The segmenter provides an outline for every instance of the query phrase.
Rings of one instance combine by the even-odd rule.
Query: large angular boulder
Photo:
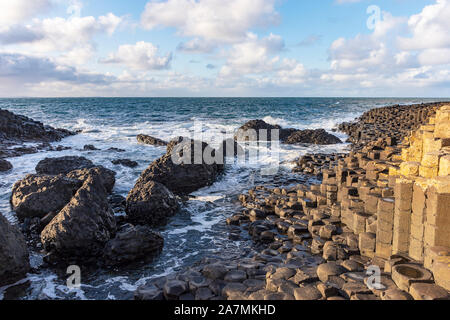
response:
[[[278,134],[279,135],[282,129],[280,125],[273,125],[269,124],[262,120],[258,119],[249,121],[239,128],[235,136],[235,141],[268,141],[272,140],[272,130],[278,130]],[[280,137],[278,136],[278,140]]]
[[[66,176],[71,179],[75,179],[84,182],[89,176],[94,175],[101,177],[101,180],[108,193],[111,193],[114,187],[115,183],[115,179],[116,173],[113,171],[100,166],[97,167],[89,168],[76,170],[69,172]]]
[[[167,146],[168,143],[167,142],[157,138],[150,136],[141,134],[137,136],[137,140],[139,143],[156,146]]]
[[[152,226],[158,226],[165,225],[167,222],[169,217],[173,216],[179,209],[178,201],[171,191],[169,191],[163,184],[153,181],[145,181],[144,179],[140,179],[133,189],[129,193],[126,200],[126,209],[128,220],[138,224],[146,224]]]
[[[152,259],[161,252],[164,244],[164,239],[159,233],[153,232],[148,226],[135,226],[128,224],[126,224],[117,232],[116,237],[108,241],[105,247],[104,254],[105,262],[109,265],[121,265],[141,260],[146,262]]]
[[[135,186],[145,185],[150,181],[155,181],[164,184],[169,190],[178,195],[185,195],[212,184],[223,170],[223,155],[216,158],[215,150],[206,143],[180,137],[170,142],[167,147],[167,153],[162,157],[153,162],[141,175]],[[204,155],[210,155],[206,159]]]
[[[51,175],[66,174],[75,170],[85,169],[95,167],[93,162],[83,157],[71,156],[65,156],[67,157],[51,158],[47,158],[39,162],[36,167],[36,173],[41,174]]]
[[[21,220],[28,218],[42,218],[51,212],[60,211],[71,199],[82,184],[79,180],[69,178],[63,175],[54,176],[38,175],[27,175],[25,178],[19,181],[13,186],[11,198],[11,205],[13,210]]]
[[[22,234],[16,226],[11,225],[7,219],[0,213],[0,287],[11,284],[24,277],[30,268],[29,260],[29,256],[25,240]]]
[[[75,259],[83,260],[88,258],[102,255],[105,244],[115,235],[116,229],[116,222],[112,211],[107,200],[107,191],[100,175],[88,175],[82,186],[71,200],[56,216],[45,228],[41,233],[41,241],[46,251],[62,258]]]

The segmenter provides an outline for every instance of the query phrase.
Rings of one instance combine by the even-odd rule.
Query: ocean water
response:
[[[8,159],[14,166],[13,171],[0,175],[0,212],[13,223],[18,223],[15,215],[11,210],[9,202],[12,185],[29,173],[34,173],[36,164],[46,157],[57,157],[69,155],[80,155],[117,172],[117,180],[114,192],[125,197],[143,170],[153,161],[165,153],[165,148],[137,144],[136,135],[143,133],[169,141],[172,137],[192,135],[195,127],[201,124],[202,138],[216,147],[224,138],[232,137],[236,129],[249,120],[258,119],[287,128],[308,129],[323,128],[331,132],[339,123],[352,120],[371,108],[389,105],[441,101],[441,99],[391,99],[321,98],[70,98],[50,99],[0,99],[0,108],[28,116],[51,126],[81,131],[82,133],[53,144],[71,147],[70,151],[46,152]],[[290,173],[292,166],[291,161],[309,152],[344,152],[348,146],[342,144],[329,146],[296,146],[280,145],[277,149],[276,157],[269,153],[250,163],[236,163],[227,165],[226,173],[212,185],[195,192],[189,200],[183,204],[181,211],[166,227],[159,229],[165,239],[165,246],[161,255],[151,263],[133,265],[127,268],[82,271],[82,285],[80,289],[69,290],[66,285],[66,274],[57,274],[54,270],[42,267],[42,253],[31,251],[31,262],[34,267],[40,267],[38,273],[31,273],[17,285],[0,288],[0,298],[41,299],[127,299],[133,298],[133,291],[147,280],[179,270],[207,256],[218,255],[225,257],[245,254],[251,243],[244,236],[241,241],[229,241],[229,229],[225,223],[225,219],[241,209],[235,196],[257,184],[291,184],[312,182],[308,177]],[[133,169],[112,165],[111,160],[127,158],[138,162],[139,166]],[[277,175],[261,176],[261,169],[274,164],[281,165]],[[85,144],[91,144],[101,150],[85,152],[81,150]],[[111,148],[118,148],[126,150],[123,154],[107,150]],[[347,138],[341,133],[333,133],[343,139]]]

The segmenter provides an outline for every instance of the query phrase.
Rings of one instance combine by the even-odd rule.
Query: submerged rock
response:
[[[138,163],[135,161],[134,161],[127,159],[120,159],[111,161],[114,165],[120,165],[131,168],[134,168],[138,166]]]
[[[137,136],[137,138],[138,142],[144,144],[156,146],[167,146],[168,143],[167,142],[157,138],[146,135],[141,134]]]
[[[158,226],[165,225],[170,217],[174,215],[178,211],[179,207],[178,202],[173,193],[160,183],[153,181],[148,181],[140,180],[130,192],[127,197],[126,204],[126,210],[128,219],[134,223],[145,224],[152,226]]]
[[[62,174],[66,174],[72,171],[82,169],[91,168],[96,166],[93,163],[93,162],[83,157],[67,156],[68,157],[51,158],[47,158],[39,162],[36,167],[36,172],[39,174],[55,175]]]
[[[81,185],[80,181],[76,179],[72,179],[62,175],[55,176],[35,175],[28,175],[13,186],[11,200],[11,205],[13,210],[21,220],[28,218],[42,218],[51,212],[60,211],[71,199]]]
[[[10,170],[14,167],[12,165],[9,161],[2,159],[0,159],[0,172],[5,172]]]
[[[135,189],[145,185],[151,181],[155,181],[164,184],[169,190],[178,195],[185,195],[212,184],[223,170],[223,157],[216,162],[213,158],[210,165],[206,162],[204,155],[211,155],[211,158],[215,157],[215,150],[206,143],[180,137],[170,142],[167,147],[167,153],[162,157],[153,162],[141,175],[136,184]]]
[[[148,226],[135,226],[128,224],[125,225],[117,232],[116,237],[107,242],[104,253],[106,263],[110,265],[120,265],[130,263],[134,261],[141,260],[148,261],[161,252],[164,244],[164,240],[160,234],[152,231]]]
[[[6,218],[0,213],[0,287],[6,285],[11,284],[24,277],[30,268],[29,260],[29,256],[25,240],[22,234],[16,226],[12,226]]]
[[[76,259],[82,261],[91,257],[102,256],[105,244],[115,235],[116,229],[116,223],[107,199],[107,191],[101,175],[92,174],[87,177],[82,186],[71,200],[44,229],[41,234],[41,241],[46,251],[56,255],[61,258]]]

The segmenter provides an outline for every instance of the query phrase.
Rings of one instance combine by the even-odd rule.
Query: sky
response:
[[[0,97],[118,97],[210,97],[273,97],[450,97],[450,0],[147,0],[0,0]]]

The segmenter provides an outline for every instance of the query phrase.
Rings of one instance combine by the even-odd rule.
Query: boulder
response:
[[[133,189],[129,193],[126,200],[126,211],[129,220],[135,223],[142,224],[146,224],[152,226],[159,226],[167,224],[168,218],[174,215],[178,211],[179,207],[178,201],[171,191],[168,190],[163,184],[153,181],[146,181],[142,179],[138,181]]]
[[[319,278],[323,283],[327,283],[330,277],[333,276],[338,276],[346,272],[346,270],[335,262],[330,262],[319,265],[317,269],[317,275]]]
[[[111,161],[112,164],[117,165],[121,165],[125,167],[134,168],[136,168],[138,165],[139,164],[135,161],[134,161],[127,159],[117,159],[119,160],[115,160]]]
[[[0,287],[14,283],[25,276],[30,269],[29,256],[25,240],[22,234],[16,226],[11,225],[7,219],[0,213]]]
[[[289,144],[312,144],[323,145],[338,144],[343,142],[335,136],[328,133],[323,129],[319,129],[317,130],[298,130],[294,132],[285,139],[282,143]]]
[[[97,148],[93,145],[86,145],[83,147],[83,151],[98,151],[101,150]]]
[[[141,175],[136,184],[135,188],[148,183],[154,181],[164,184],[169,190],[178,195],[185,195],[212,184],[216,179],[219,174],[223,171],[223,158],[217,162],[222,162],[218,164],[211,160],[211,164],[207,163],[202,155],[209,154],[215,157],[215,150],[205,143],[181,137],[170,142],[167,148],[167,153],[162,157],[153,162]]]
[[[114,216],[107,200],[107,191],[101,175],[92,174],[87,177],[82,186],[71,200],[56,216],[45,228],[41,233],[41,241],[46,251],[62,258],[76,259],[81,261],[90,257],[102,256],[105,244],[115,235],[116,229],[116,224]]]
[[[280,139],[280,133],[282,129],[279,125],[273,125],[269,124],[262,120],[258,119],[259,120],[253,120],[249,121],[239,128],[234,138],[237,141],[259,141],[261,140],[268,141],[272,140],[272,130],[278,130],[278,139]]]
[[[105,168],[101,166],[97,166],[99,167],[88,168],[76,170],[69,172],[66,176],[71,179],[75,179],[81,182],[87,181],[88,177],[93,175],[101,177],[101,182],[106,189],[107,193],[111,193],[114,187],[115,183],[115,179],[116,173],[113,171]]]
[[[311,130],[299,130],[291,128],[285,129],[278,125],[272,125],[267,123],[262,120],[253,120],[248,122],[239,128],[235,136],[235,141],[270,141],[275,139],[279,140],[283,143],[290,144],[312,144],[325,145],[343,143],[340,139],[335,136],[330,134],[323,129]],[[272,130],[278,130],[278,137],[274,136],[272,138]]]
[[[135,226],[128,224],[126,224],[118,231],[115,237],[107,242],[104,251],[105,262],[110,265],[121,265],[140,260],[148,261],[161,252],[165,241],[161,235],[152,231],[148,226]]]
[[[160,139],[156,138],[146,135],[141,134],[137,136],[137,140],[139,143],[156,146],[167,146],[168,143],[167,142]]]
[[[72,179],[62,175],[53,176],[39,175],[27,175],[25,178],[15,183],[12,190],[11,201],[12,210],[16,212],[19,219],[32,218],[42,218],[51,212],[60,211],[71,199],[82,184],[78,179]]]
[[[9,161],[2,159],[0,159],[0,172],[5,172],[10,170],[14,167],[12,165]]]
[[[55,175],[62,174],[66,174],[72,171],[82,169],[91,168],[96,166],[91,161],[83,157],[71,156],[66,157],[52,158],[47,158],[39,162],[36,167],[36,172],[39,174]]]

